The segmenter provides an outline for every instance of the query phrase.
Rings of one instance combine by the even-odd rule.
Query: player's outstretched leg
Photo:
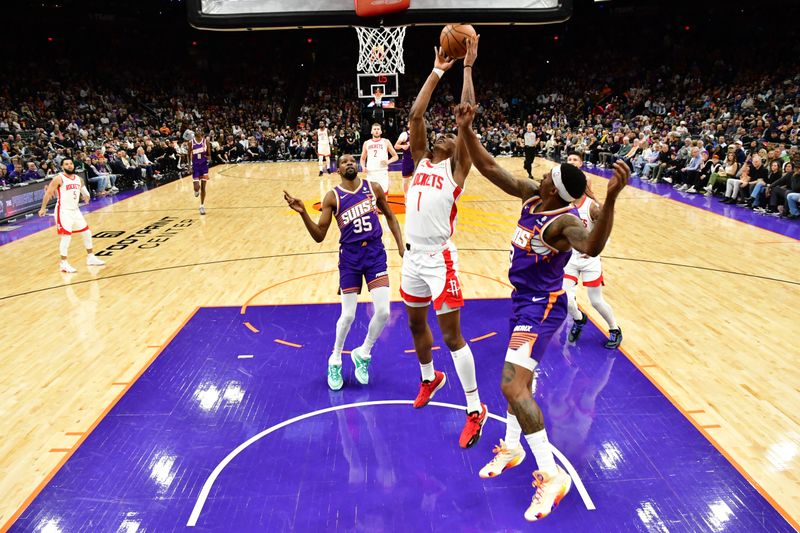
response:
[[[207,180],[201,180],[200,187],[200,192],[201,204],[199,209],[200,215],[205,215],[206,213],[204,205],[205,200],[206,196],[206,188]]]
[[[487,408],[485,404],[481,403],[477,384],[474,358],[470,347],[462,336],[460,326],[460,309],[451,310],[443,309],[437,316],[444,340],[449,349],[466,398],[467,408],[466,422],[459,439],[459,445],[463,448],[473,447],[480,439],[483,427],[487,418]]]
[[[341,314],[336,325],[336,336],[333,350],[328,360],[327,377],[328,386],[332,390],[339,390],[343,387],[342,368],[342,352],[345,341],[355,317],[357,302],[357,293],[347,293],[341,295]]]
[[[519,423],[526,440],[536,460],[538,469],[533,473],[535,492],[530,505],[524,515],[526,520],[534,521],[544,518],[554,510],[571,488],[571,478],[563,469],[556,464],[544,425],[542,413],[531,392],[532,379],[536,361],[530,358],[527,345],[514,349],[510,347],[504,365],[501,389]],[[509,357],[527,366],[522,366],[508,361]]]
[[[604,347],[608,349],[615,349],[622,343],[622,332],[617,323],[615,317],[613,310],[603,297],[602,286],[587,287],[587,290],[591,304],[597,310],[607,323],[609,328],[609,339],[605,342]]]
[[[355,366],[355,377],[360,383],[365,385],[369,383],[369,375],[368,370],[372,359],[371,352],[372,349],[383,330],[389,317],[390,305],[390,290],[388,286],[379,286],[371,290],[374,308],[374,313],[369,323],[367,335],[362,345],[352,351],[351,358]]]
[[[406,307],[408,316],[409,325],[419,363],[421,374],[421,381],[418,394],[412,406],[416,409],[426,406],[440,389],[446,384],[446,376],[444,372],[435,370],[432,355],[433,336],[427,321],[427,317],[429,304],[420,307],[416,307],[407,303]]]

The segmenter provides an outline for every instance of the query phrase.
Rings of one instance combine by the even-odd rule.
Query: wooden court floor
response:
[[[80,272],[71,276],[58,273],[55,228],[0,247],[0,303],[2,310],[0,417],[0,525],[5,524],[33,497],[199,306],[336,302],[337,230],[332,228],[327,241],[318,245],[307,235],[299,217],[284,205],[283,188],[305,200],[310,208],[338,180],[336,175],[318,178],[316,163],[221,166],[212,169],[206,217],[199,216],[188,178],[139,195],[86,215],[94,233],[118,236],[95,238],[95,250],[110,250],[106,267],[87,271],[79,238],[73,239],[70,258]],[[800,301],[799,241],[630,187],[620,195],[614,232],[604,254],[606,294],[625,333],[624,352],[673,402],[796,526],[800,513],[800,373],[796,310]],[[504,195],[473,170],[461,200],[457,236],[465,298],[507,297],[508,240],[517,218],[519,202]],[[393,299],[399,301],[400,256],[390,251],[389,260]],[[520,159],[503,159],[502,164],[522,175]],[[607,181],[594,177],[594,189],[603,197]],[[581,290],[578,297],[593,319],[598,318]],[[392,192],[401,192],[399,173],[392,173]],[[539,161],[535,173],[542,174],[551,163]]]

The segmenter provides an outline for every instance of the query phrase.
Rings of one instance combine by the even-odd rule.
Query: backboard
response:
[[[464,23],[510,25],[547,24],[567,20],[572,12],[572,0],[412,0],[409,9],[396,13],[370,18],[357,17],[353,0],[187,0],[188,16],[191,26],[201,29],[239,31],[273,29],[323,28],[358,26],[399,26],[436,25],[459,22]]]
[[[368,99],[375,97],[376,91],[380,90],[380,96],[385,99],[398,97],[398,73],[388,74],[371,74],[357,73],[358,97]]]

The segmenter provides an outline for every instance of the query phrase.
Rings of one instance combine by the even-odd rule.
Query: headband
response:
[[[551,175],[556,188],[558,190],[559,196],[565,201],[569,203],[577,199],[569,194],[563,183],[561,174],[561,170],[560,165],[553,168],[551,172]]]

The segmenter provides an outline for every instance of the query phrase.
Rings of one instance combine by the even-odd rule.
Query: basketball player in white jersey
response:
[[[388,166],[399,158],[397,153],[389,140],[381,138],[382,129],[380,124],[374,123],[371,128],[372,138],[364,142],[360,162],[362,169],[366,170],[366,180],[373,182],[378,183],[387,195],[389,191],[389,181]]]
[[[90,200],[90,193],[79,176],[74,173],[74,161],[68,157],[61,161],[62,173],[56,175],[47,186],[39,213],[40,218],[45,215],[47,204],[55,194],[58,198],[55,210],[56,227],[57,232],[60,237],[60,271],[67,273],[76,273],[76,269],[70,265],[67,259],[69,244],[73,233],[81,233],[87,253],[87,266],[101,266],[106,263],[94,255],[92,245],[91,231],[79,208],[79,203],[81,196],[87,204]]]
[[[319,128],[316,133],[317,139],[317,149],[319,169],[319,176],[323,176],[323,171],[326,170],[330,175],[330,164],[331,150],[329,133],[326,125],[324,121],[320,121]]]
[[[580,278],[586,288],[592,306],[597,310],[607,323],[609,328],[609,338],[603,346],[608,349],[614,349],[622,343],[622,332],[617,324],[613,310],[609,304],[604,300],[602,288],[604,283],[600,256],[592,257],[581,253],[573,249],[571,257],[564,270],[563,287],[567,294],[568,300],[568,311],[574,321],[569,334],[569,342],[575,342],[579,339],[583,327],[587,321],[587,317],[578,307],[576,297],[577,284]],[[574,204],[586,229],[591,231],[600,213],[602,205],[593,197],[587,179],[587,194],[577,200]],[[571,152],[566,159],[568,163],[580,168],[584,162],[582,156],[576,152]]]
[[[443,74],[453,66],[455,60],[447,57],[439,47],[435,54],[434,66],[411,108],[409,118],[411,151],[416,168],[407,192],[405,233],[407,251],[403,258],[401,294],[406,306],[412,336],[421,371],[421,384],[413,408],[423,408],[446,383],[444,372],[435,370],[431,351],[433,338],[427,319],[429,305],[433,303],[444,341],[449,349],[466,397],[467,419],[458,444],[465,449],[478,443],[487,414],[487,407],[480,400],[472,351],[462,335],[460,324],[460,309],[464,304],[458,273],[458,252],[450,239],[455,232],[457,204],[472,164],[461,135],[438,134],[432,147],[428,146],[424,114],[434,90]],[[477,56],[477,41],[470,43],[465,57],[461,101],[475,104],[471,70]]]

